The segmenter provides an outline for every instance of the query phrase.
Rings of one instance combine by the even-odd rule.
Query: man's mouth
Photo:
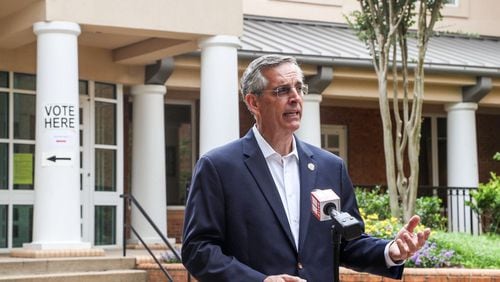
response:
[[[286,117],[292,117],[299,116],[300,114],[300,112],[298,111],[288,111],[290,112],[285,112],[284,115]]]

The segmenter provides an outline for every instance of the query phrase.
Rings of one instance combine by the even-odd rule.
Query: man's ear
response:
[[[253,114],[255,115],[259,110],[259,106],[257,96],[254,94],[250,93],[246,95],[245,96],[245,102],[249,111]]]

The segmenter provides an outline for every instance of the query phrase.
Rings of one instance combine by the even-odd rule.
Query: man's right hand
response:
[[[306,282],[306,280],[302,279],[302,278],[285,274],[280,274],[282,275],[275,275],[266,277],[266,279],[262,282]]]

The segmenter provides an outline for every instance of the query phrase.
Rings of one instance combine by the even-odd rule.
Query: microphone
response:
[[[311,192],[312,211],[317,220],[322,221],[331,220],[332,218],[329,211],[331,209],[335,209],[338,213],[340,210],[340,199],[332,189],[326,189],[322,190],[316,189]]]
[[[317,220],[323,221],[333,219],[336,230],[348,241],[355,239],[361,236],[362,232],[361,224],[357,219],[346,212],[340,212],[340,199],[336,193],[331,189],[319,190],[321,189],[316,189],[311,192],[312,211]]]

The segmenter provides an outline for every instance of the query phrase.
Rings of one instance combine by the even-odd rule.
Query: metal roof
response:
[[[302,21],[295,21],[283,19],[246,16],[244,20],[244,30],[241,38],[242,46],[238,52],[240,56],[255,57],[265,53],[277,53],[295,56],[300,61],[318,64],[371,66],[372,62],[367,48],[347,25],[320,22]],[[432,37],[429,43],[425,61],[427,70],[458,72],[486,75],[500,76],[500,38],[491,38],[441,35]],[[415,39],[408,38],[409,58],[417,58]]]

